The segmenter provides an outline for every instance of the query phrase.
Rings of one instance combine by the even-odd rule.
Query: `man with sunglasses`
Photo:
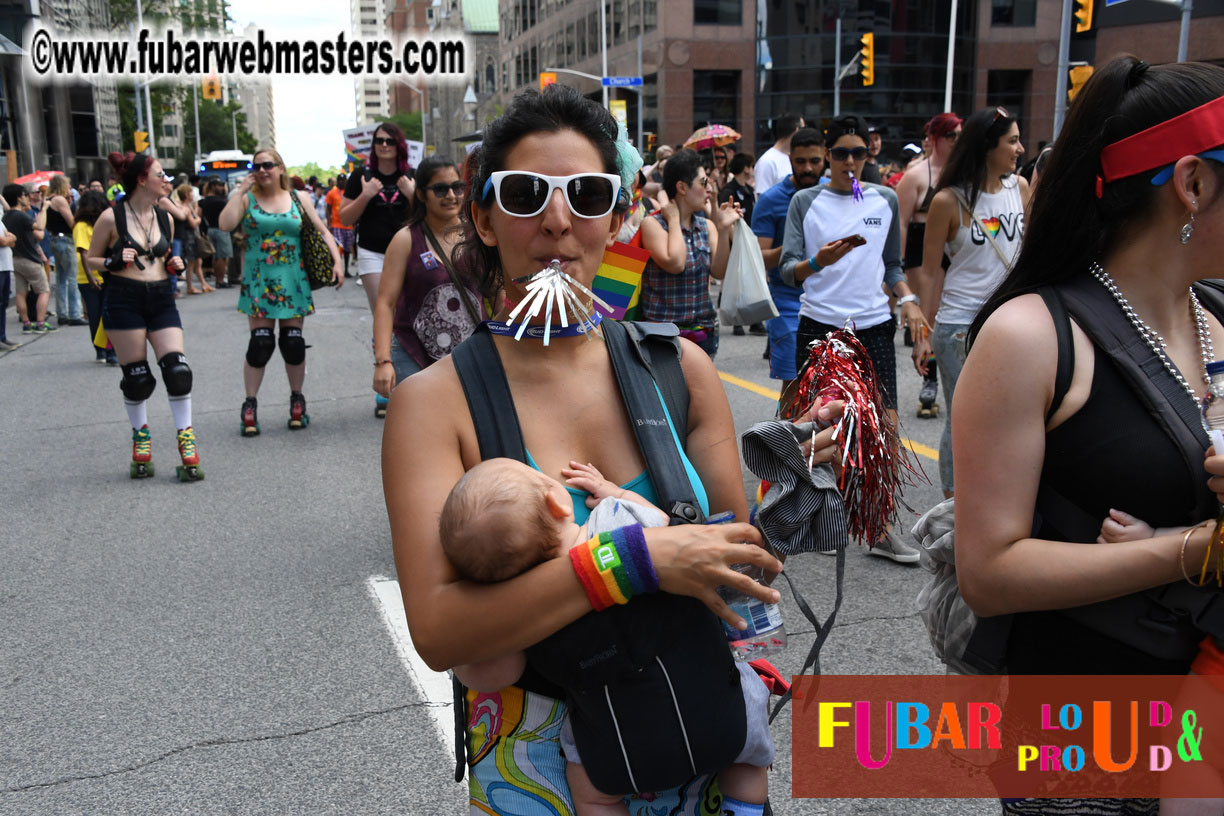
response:
[[[801,128],[791,138],[790,154],[791,174],[760,195],[752,212],[751,225],[759,243],[767,271],[768,286],[779,315],[768,322],[766,328],[769,339],[767,358],[770,362],[770,377],[781,381],[784,392],[796,376],[796,344],[802,288],[784,282],[778,268],[782,252],[787,216],[790,204],[797,191],[814,187],[821,183],[825,165],[824,137],[817,129]]]
[[[826,153],[832,172],[829,184],[797,191],[789,207],[779,270],[785,283],[803,286],[797,335],[796,367],[805,363],[810,342],[822,339],[831,331],[851,327],[871,357],[890,418],[896,422],[896,354],[893,340],[896,326],[885,290],[898,297],[904,319],[921,318],[921,308],[906,282],[902,268],[896,192],[884,186],[858,183],[867,155],[867,126],[859,116],[845,115],[834,119],[826,130]],[[891,530],[881,540],[869,543],[869,553],[903,563],[916,563],[920,555]]]

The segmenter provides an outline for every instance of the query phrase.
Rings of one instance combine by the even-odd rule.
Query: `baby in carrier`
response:
[[[595,467],[574,462],[562,472],[568,485],[591,493],[586,503],[593,509],[585,526],[576,524],[569,491],[548,476],[516,460],[500,458],[484,461],[466,473],[447,497],[439,525],[444,553],[459,572],[472,581],[491,583],[507,580],[548,559],[560,557],[604,532],[618,535],[626,528],[667,526],[667,515],[637,494],[608,482]],[[693,775],[718,770],[724,810],[740,816],[761,815],[767,794],[767,769],[774,755],[767,719],[768,690],[746,663],[735,663],[746,720],[746,739],[734,763],[722,768],[694,768]],[[567,777],[578,816],[628,813],[621,798],[635,790],[598,790],[585,769],[573,734],[573,698],[561,735],[562,750],[567,761]],[[482,691],[497,691],[518,681],[529,659],[524,651],[454,669],[456,677],[468,687]],[[623,742],[605,754],[620,757],[624,748],[623,735],[633,730],[629,722],[638,711],[622,709],[614,713],[615,733],[598,733],[598,741]],[[600,695],[607,694],[610,708],[617,677],[610,677]],[[590,618],[617,612],[615,608],[589,615],[567,628],[578,627]],[[686,781],[687,776],[660,787],[673,787]],[[647,595],[631,601],[636,605],[655,596]],[[718,683],[717,677],[705,677],[701,682]],[[553,680],[543,665],[540,673]],[[727,711],[712,714],[721,720]],[[593,747],[580,736],[589,752]],[[566,682],[558,682],[571,695]],[[532,647],[533,666],[537,649]]]

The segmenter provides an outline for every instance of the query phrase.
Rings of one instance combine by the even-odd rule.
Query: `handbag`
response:
[[[325,240],[313,224],[302,212],[296,194],[290,193],[294,208],[301,220],[299,240],[303,267],[311,290],[315,290],[334,285],[333,260]]]
[[[197,229],[196,244],[196,253],[198,258],[206,260],[215,256],[215,248],[212,243],[207,234],[207,229],[202,225]]]
[[[733,325],[750,325],[778,317],[778,313],[769,292],[763,258],[757,238],[742,218],[735,222],[732,235],[732,242],[721,294],[719,314],[723,323]]]

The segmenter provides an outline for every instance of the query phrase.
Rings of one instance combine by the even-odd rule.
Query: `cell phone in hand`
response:
[[[861,234],[855,234],[839,240],[849,243],[853,247],[859,247],[864,245],[868,242]]]

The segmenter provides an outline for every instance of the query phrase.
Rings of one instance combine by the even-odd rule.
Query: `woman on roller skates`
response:
[[[279,345],[291,389],[288,428],[299,431],[310,423],[302,388],[306,371],[305,360],[306,347],[302,332],[304,318],[315,310],[300,251],[300,234],[303,218],[308,218],[324,238],[333,257],[333,275],[337,288],[343,283],[342,261],[332,236],[318,216],[306,193],[292,191],[282,158],[274,149],[260,149],[254,154],[251,174],[246,176],[219,216],[220,230],[230,232],[241,224],[250,237],[243,268],[242,289],[237,309],[247,315],[251,334],[243,368],[246,399],[241,410],[241,435],[254,436],[261,432],[257,417],[257,394],[267,365],[277,344],[272,331],[279,320]]]
[[[182,326],[176,306],[172,274],[183,269],[183,260],[171,254],[172,220],[156,203],[164,194],[163,170],[158,160],[150,155],[110,153],[109,161],[128,193],[121,203],[103,213],[95,224],[87,259],[89,269],[106,273],[108,279],[102,295],[102,319],[122,370],[121,388],[133,432],[132,479],[154,475],[146,402],[157,384],[147,359],[146,342],[154,347],[174,418],[182,464],[176,471],[181,481],[203,479],[192,423],[191,397],[192,373],[184,354]]]

